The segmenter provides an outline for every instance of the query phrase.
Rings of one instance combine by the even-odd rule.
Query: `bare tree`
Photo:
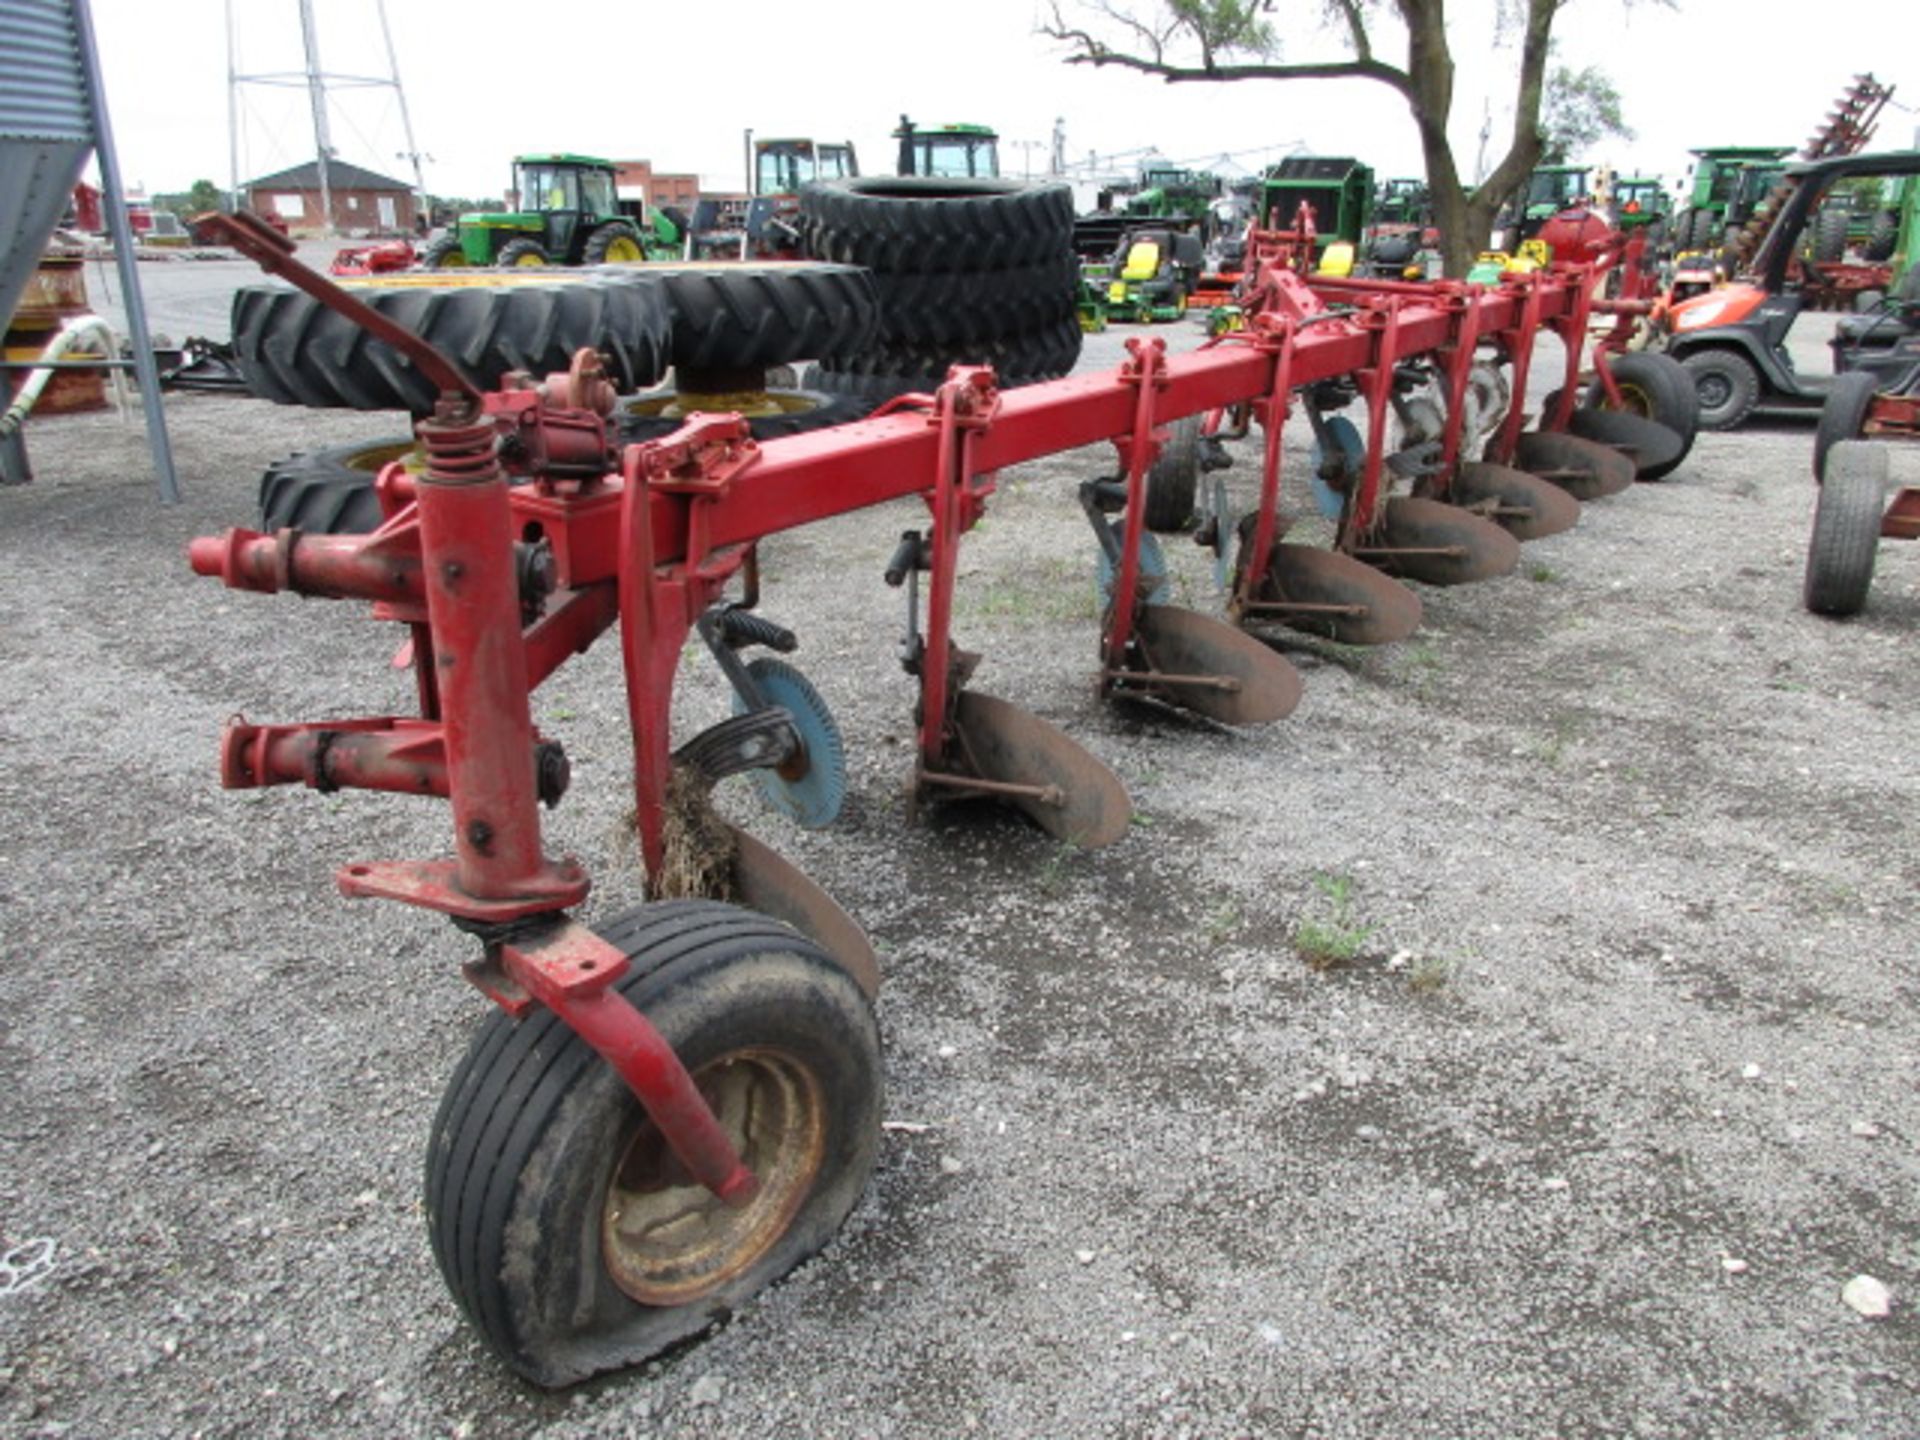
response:
[[[1281,8],[1281,0],[1150,0],[1130,8],[1111,0],[1094,0],[1076,10],[1088,18],[1074,24],[1055,0],[1044,33],[1073,47],[1066,63],[1123,68],[1161,77],[1169,83],[1356,78],[1378,81],[1402,95],[1418,131],[1448,275],[1463,276],[1490,235],[1495,212],[1531,173],[1543,150],[1540,120],[1552,26],[1566,0],[1503,0],[1505,23],[1519,31],[1519,60],[1512,129],[1505,152],[1481,184],[1470,188],[1463,180],[1447,134],[1453,99],[1454,66],[1446,39],[1443,0],[1322,0],[1317,16],[1338,33],[1348,54],[1339,58],[1294,61],[1283,58],[1274,27],[1267,18]],[[1377,54],[1373,32],[1383,9],[1396,14],[1405,32],[1406,60],[1396,65]],[[1305,0],[1293,0],[1291,12],[1312,12],[1316,7]]]

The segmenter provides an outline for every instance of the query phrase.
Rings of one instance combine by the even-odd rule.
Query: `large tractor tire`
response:
[[[1080,271],[1076,257],[1063,253],[1034,265],[996,272],[879,272],[873,278],[880,305],[882,335],[895,343],[937,347],[1025,334],[1077,319]]]
[[[270,534],[289,526],[314,534],[361,534],[377,529],[384,518],[372,482],[388,464],[417,455],[415,436],[406,435],[297,453],[269,464],[262,477],[259,493],[261,530]]]
[[[633,962],[616,986],[671,1045],[760,1186],[740,1209],[729,1208],[690,1179],[617,1071],[544,1008],[518,1020],[496,1012],[480,1026],[444,1093],[429,1138],[423,1198],[430,1243],[447,1286],[476,1331],[507,1364],[536,1386],[562,1386],[642,1360],[707,1329],[823,1248],[859,1200],[879,1150],[882,1096],[881,1044],[870,1001],[854,977],[815,944],[768,917],[732,906],[686,901],[645,906],[617,918],[601,932]]]
[[[1897,246],[1899,217],[1897,211],[1883,210],[1876,214],[1870,226],[1864,252],[1866,260],[1871,263],[1883,263],[1892,257]]]
[[[1027,381],[1066,375],[1077,362],[1084,336],[1076,317],[1069,316],[1036,330],[1016,335],[931,346],[909,345],[886,340],[833,360],[832,368],[858,374],[889,374],[943,377],[952,364],[983,364],[993,366],[998,374]]]
[[[450,232],[431,241],[421,253],[418,265],[424,269],[469,268],[470,261],[461,245],[457,234]]]
[[[804,359],[822,359],[858,350],[872,340],[880,310],[872,277],[858,266],[824,263],[718,263],[649,268],[665,290],[673,314],[672,362],[676,367],[707,370],[760,369]]]
[[[925,177],[872,177],[831,180],[808,187],[802,198],[802,230],[808,252],[821,258],[887,272],[941,273],[999,271],[1037,264],[1070,252],[1074,211],[1071,188],[1058,184],[1029,184],[1010,180]]]
[[[595,348],[604,356],[610,381],[623,393],[656,385],[666,368],[673,323],[665,290],[638,272],[613,283],[575,273],[563,277],[475,276],[478,283],[372,285],[353,289],[358,298],[435,346],[473,385],[491,390],[508,371],[523,370],[542,375],[567,370],[578,348]],[[290,286],[243,286],[234,297],[233,330],[235,358],[252,394],[279,403],[323,408],[400,409],[422,416],[432,411],[436,388],[401,353]]]
[[[502,268],[536,268],[550,266],[554,262],[543,244],[533,239],[524,237],[509,241],[501,247],[495,258],[495,265]]]
[[[770,440],[826,428],[863,418],[874,407],[858,397],[809,389],[773,388],[746,398],[745,416],[752,436],[758,440]],[[620,399],[611,422],[618,444],[628,444],[663,437],[682,427],[689,415],[702,407],[700,401],[669,389]],[[717,403],[707,408],[707,413],[725,413]]]
[[[1850,216],[1844,208],[1830,208],[1821,211],[1816,218],[1812,240],[1812,257],[1816,262],[1827,263],[1843,260],[1845,253]]]

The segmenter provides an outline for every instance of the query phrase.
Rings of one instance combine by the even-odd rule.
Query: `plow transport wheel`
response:
[[[1507,529],[1451,503],[1407,496],[1388,498],[1376,537],[1359,547],[1363,557],[1389,573],[1437,585],[1464,584],[1510,574],[1519,564],[1519,541]],[[1375,545],[1388,554],[1367,555],[1366,548]]]
[[[1564,432],[1528,431],[1519,435],[1515,453],[1516,466],[1557,485],[1582,502],[1625,491],[1635,482],[1636,468],[1634,460],[1607,445]]]
[[[1264,584],[1257,585],[1248,619],[1265,620],[1347,644],[1366,645],[1393,643],[1411,634],[1421,622],[1421,600],[1412,590],[1377,569],[1343,553],[1306,545],[1285,543],[1274,546]]]
[[[1036,796],[1006,797],[1049,834],[1085,849],[1101,848],[1123,839],[1131,822],[1131,806],[1123,785],[1110,769],[1057,728],[1007,701],[968,689],[959,695],[954,714],[958,748],[972,774],[988,782],[1055,789],[1058,802]]]
[[[1574,435],[1619,449],[1634,463],[1637,478],[1656,479],[1672,470],[1685,455],[1688,446],[1683,437],[1663,423],[1625,411],[1575,408],[1568,425]]]
[[[1486,516],[1521,541],[1546,537],[1572,528],[1579,521],[1580,503],[1568,491],[1525,471],[1489,463],[1463,462],[1448,491],[1457,503],[1465,507],[1491,506],[1495,512]]]
[[[773,849],[738,827],[730,826],[735,846],[734,895],[739,904],[788,924],[821,947],[846,970],[870,999],[877,996],[881,977],[877,954],[862,927],[821,887]]]
[[[1168,675],[1222,678],[1233,682],[1233,689],[1204,685],[1152,686],[1160,699],[1228,725],[1262,724],[1287,717],[1296,708],[1304,688],[1300,675],[1287,660],[1245,632],[1219,619],[1180,607],[1144,606],[1135,629],[1141,645],[1156,671]]]
[[[519,1021],[497,1012],[482,1025],[449,1085],[430,1133],[424,1198],[432,1245],[444,1278],[471,1323],[508,1364],[537,1386],[560,1386],[633,1364],[700,1332],[819,1250],[842,1223],[865,1187],[878,1148],[882,1081],[878,1031],[870,1003],[851,977],[811,942],[761,915],[710,901],[647,905],[618,918],[600,932],[634,961],[617,987],[670,1043],[760,1185],[746,1206],[732,1209],[690,1181],[617,1071],[544,1008]]]

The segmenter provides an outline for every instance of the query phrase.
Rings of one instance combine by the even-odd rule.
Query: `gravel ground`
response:
[[[1804,426],[1705,436],[1675,478],[1589,506],[1575,531],[1528,545],[1514,577],[1424,596],[1424,629],[1379,652],[1283,640],[1307,687],[1291,720],[1243,733],[1095,699],[1091,545],[1070,493],[1104,458],[1088,451],[1013,470],[963,560],[958,636],[987,655],[976,682],[1066,727],[1126,779],[1139,824],[1112,850],[1078,854],[990,809],[905,819],[911,686],[892,661],[900,604],[879,571],[917,502],[846,517],[768,542],[766,610],[801,632],[800,662],[835,707],[854,759],[850,813],[830,832],[804,833],[757,812],[739,781],[720,797],[859,916],[882,951],[889,1119],[877,1176],[825,1254],[707,1338],[634,1373],[550,1397],[514,1382],[460,1323],[427,1251],[418,1170],[432,1107],[484,1006],[454,970],[468,948],[422,913],[337,898],[331,872],[347,860],[443,854],[444,809],[388,796],[218,790],[212,760],[228,715],[280,721],[405,709],[411,686],[386,663],[395,638],[353,606],[230,593],[186,573],[185,540],[251,518],[261,466],[289,449],[389,433],[393,417],[292,411],[228,397],[180,396],[168,405],[187,501],[154,505],[142,431],[102,415],[32,423],[36,485],[1,493],[0,891],[14,963],[0,970],[0,1045],[9,1085],[0,1214],[0,1431],[26,1436],[1223,1435],[1906,1437],[1920,1433],[1920,1125],[1920,808],[1911,745],[1920,548],[1885,543],[1868,612],[1836,625],[1798,606],[1811,494]],[[536,716],[573,756],[575,784],[549,835],[596,874],[592,917],[634,904],[618,656],[603,644],[539,692]],[[686,728],[725,711],[719,676],[703,661],[682,676]],[[1293,939],[1314,924],[1354,942],[1348,964],[1309,969]],[[1169,549],[1186,603],[1215,603],[1201,551]],[[1864,1273],[1892,1291],[1891,1316],[1865,1320],[1840,1292]],[[205,312],[155,293],[156,326],[188,330]],[[166,268],[216,290],[220,263]]]

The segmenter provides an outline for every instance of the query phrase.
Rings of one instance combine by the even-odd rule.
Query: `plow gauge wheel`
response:
[[[746,665],[767,703],[785,708],[791,715],[802,745],[800,753],[781,767],[754,769],[750,777],[767,805],[805,828],[824,828],[838,816],[847,791],[847,767],[844,744],[827,703],[799,670],[779,659],[761,656]],[[735,695],[734,714],[746,713],[745,703]]]
[[[1519,435],[1515,453],[1515,465],[1557,485],[1582,502],[1621,492],[1632,486],[1637,472],[1633,460],[1607,445],[1564,432],[1528,431]]]

